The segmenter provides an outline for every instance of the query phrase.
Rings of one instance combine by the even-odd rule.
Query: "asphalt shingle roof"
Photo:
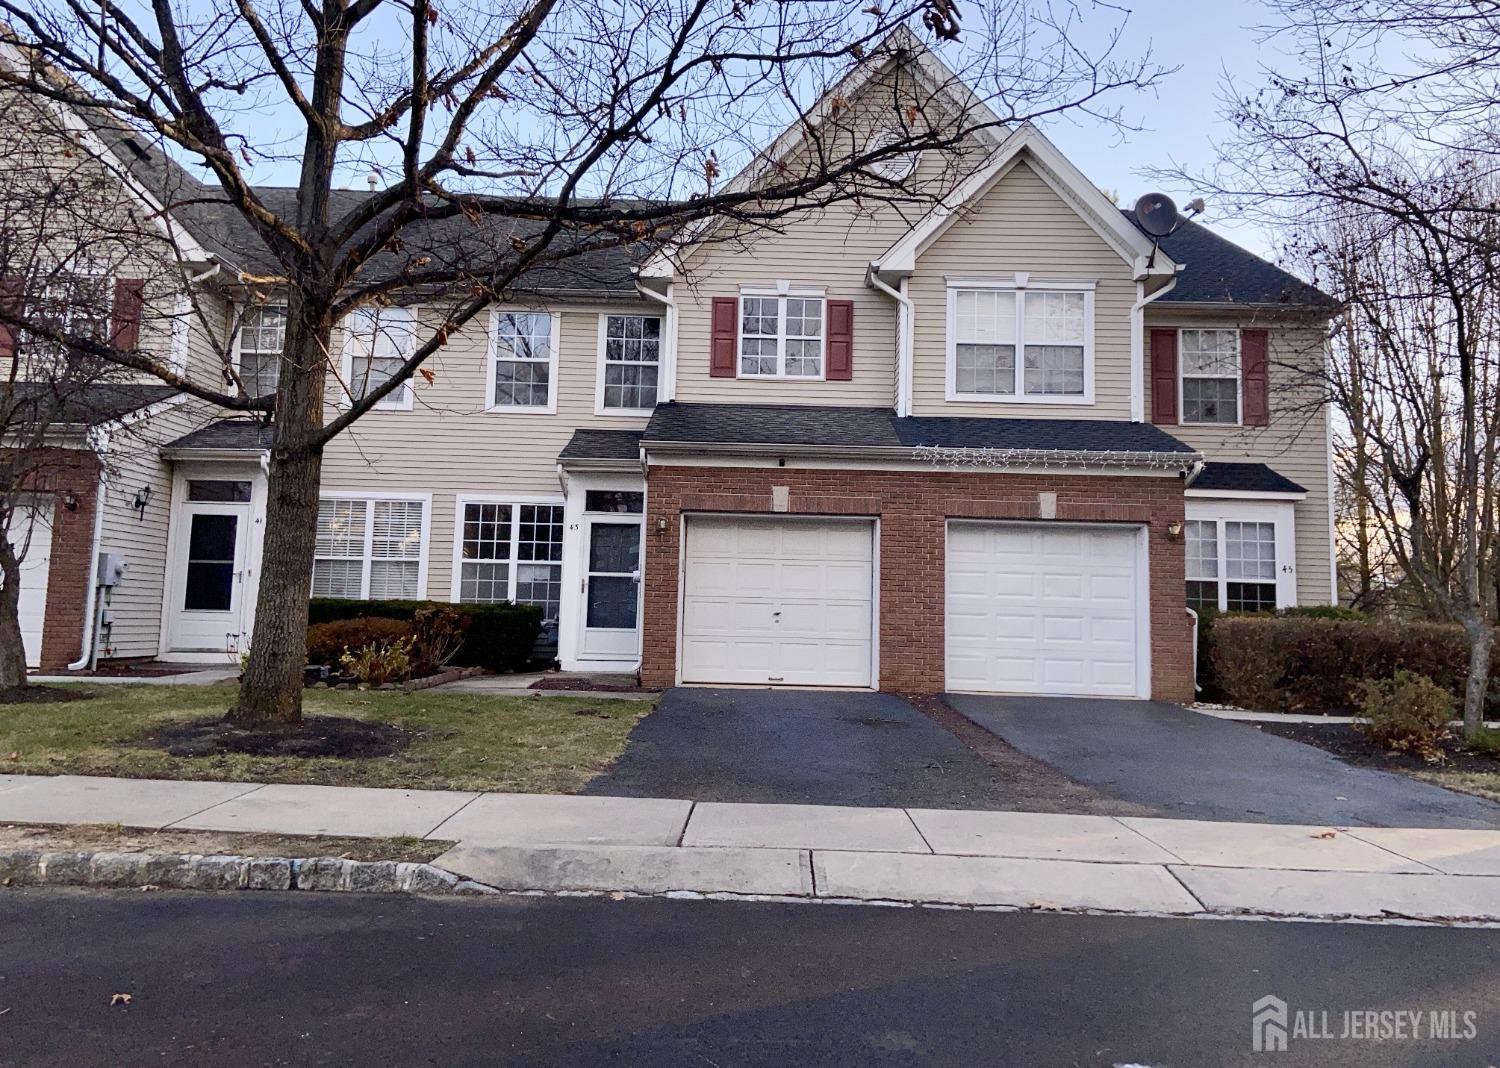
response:
[[[241,418],[221,420],[201,428],[171,442],[164,447],[170,449],[242,451],[263,451],[269,449],[272,441],[273,427],[258,420]]]
[[[1253,492],[1305,493],[1305,488],[1277,472],[1265,464],[1249,462],[1211,462],[1206,464],[1188,488],[1198,490],[1211,490]]]
[[[559,455],[559,461],[578,460],[636,460],[639,456],[639,449],[642,435],[641,431],[578,429],[572,436]]]
[[[741,405],[674,402],[658,405],[643,435],[644,444],[715,444],[761,446],[779,445],[869,448],[980,448],[1078,452],[1148,452],[1192,455],[1195,450],[1152,424],[1100,420],[919,417],[899,418],[888,408],[787,405]]]
[[[122,383],[96,383],[78,386],[45,382],[18,381],[12,384],[0,384],[0,406],[9,411],[14,407],[16,421],[43,420],[49,423],[94,426],[115,421],[130,413],[177,395],[179,391],[166,385]]]
[[[1297,307],[1322,307],[1331,310],[1335,305],[1333,298],[1293,275],[1195,222],[1187,220],[1176,232],[1160,241],[1160,247],[1174,262],[1185,265],[1173,289],[1159,299],[1161,303],[1235,303]],[[1121,210],[1132,225],[1136,225],[1133,211]]]

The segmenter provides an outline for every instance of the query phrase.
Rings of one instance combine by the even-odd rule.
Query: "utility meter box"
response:
[[[97,581],[100,586],[111,588],[117,585],[123,578],[128,565],[122,553],[106,552],[99,555]]]

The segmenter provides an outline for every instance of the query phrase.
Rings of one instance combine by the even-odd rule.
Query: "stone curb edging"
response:
[[[332,857],[294,859],[229,855],[13,850],[0,850],[0,886],[82,886],[98,888],[153,888],[215,891],[226,890],[313,891],[474,895],[499,893],[496,889],[425,863],[385,861],[364,862]]]

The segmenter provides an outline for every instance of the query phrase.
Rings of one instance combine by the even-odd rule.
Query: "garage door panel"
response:
[[[686,523],[682,671],[684,682],[864,686],[871,681],[873,589],[873,525],[867,522],[768,518],[689,516]],[[753,639],[753,649],[740,649],[740,636]]]
[[[26,665],[33,668],[39,664],[45,619],[53,535],[51,501],[31,501],[23,498],[12,512],[9,534],[19,543],[15,547],[21,549],[18,614]]]
[[[1135,528],[1046,527],[1041,524],[954,522],[949,528],[946,573],[947,681],[950,688],[992,692],[1121,696],[1137,696],[1140,689],[1139,649],[1144,639],[1138,617],[1138,535]]]

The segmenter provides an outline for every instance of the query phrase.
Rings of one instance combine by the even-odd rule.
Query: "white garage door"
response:
[[[948,689],[959,691],[1135,697],[1145,695],[1140,654],[1146,639],[1139,611],[1145,606],[1140,589],[1138,529],[1132,528],[953,522],[948,528],[946,574],[946,668]]]
[[[872,672],[873,523],[853,521],[698,516],[687,518],[683,603],[682,670],[683,682],[810,686],[869,686]]]
[[[21,549],[19,618],[27,666],[35,667],[39,662],[43,630],[52,540],[52,507],[49,499],[30,505],[17,508],[12,515],[8,533],[14,539],[12,543]]]

